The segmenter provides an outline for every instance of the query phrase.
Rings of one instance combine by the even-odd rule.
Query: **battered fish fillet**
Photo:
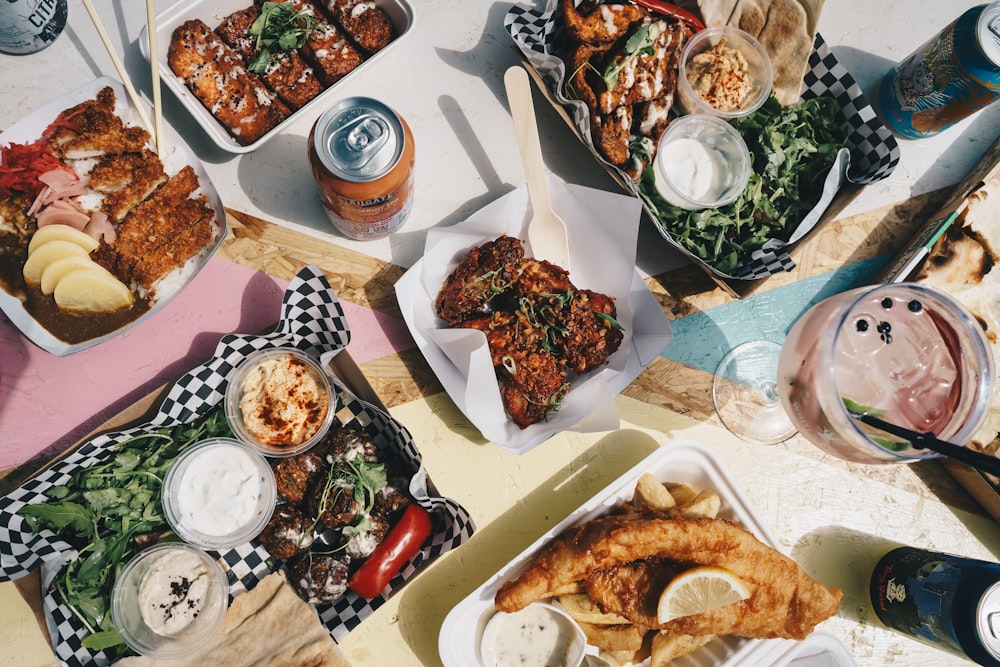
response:
[[[721,519],[672,519],[646,518],[633,514],[608,516],[588,522],[556,538],[535,557],[521,575],[503,585],[495,596],[495,606],[501,611],[514,612],[535,601],[591,587],[587,592],[602,597],[606,603],[614,603],[614,575],[597,574],[643,560],[660,558],[690,565],[714,565],[730,570],[744,581],[752,593],[747,600],[700,614],[680,618],[661,626],[643,605],[627,598],[611,611],[635,616],[639,625],[659,627],[668,632],[698,636],[709,634],[732,635],[755,638],[804,638],[821,622],[836,613],[842,593],[839,589],[829,589],[806,574],[794,561],[764,544],[737,524]],[[635,580],[637,569],[633,566],[619,573]],[[600,587],[609,589],[606,596]]]

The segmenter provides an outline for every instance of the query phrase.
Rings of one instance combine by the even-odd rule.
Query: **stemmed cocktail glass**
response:
[[[835,295],[813,306],[793,325],[783,345],[752,343],[737,347],[724,359],[716,375],[713,394],[720,418],[730,430],[750,441],[768,443],[783,441],[798,431],[817,447],[847,460],[868,463],[914,460],[939,456],[933,451],[912,446],[911,442],[861,422],[859,415],[870,415],[915,432],[965,445],[986,420],[990,405],[994,373],[992,357],[982,328],[969,311],[947,294],[935,288],[915,283],[897,283],[865,287]]]

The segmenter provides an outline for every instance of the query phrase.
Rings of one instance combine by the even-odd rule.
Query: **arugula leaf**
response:
[[[26,518],[31,529],[36,532],[42,527],[49,527],[58,533],[66,529],[70,529],[78,534],[88,533],[95,522],[95,517],[89,509],[77,503],[68,501],[64,502],[29,505],[21,510],[19,514]]]
[[[846,136],[836,120],[837,106],[833,98],[822,96],[806,100],[794,107],[784,109],[773,95],[756,112],[730,122],[743,136],[751,152],[752,173],[747,188],[733,203],[720,208],[689,211],[671,205],[661,197],[655,187],[655,178],[651,164],[644,170],[638,188],[640,196],[654,214],[655,220],[671,237],[697,257],[719,270],[728,273],[772,238],[787,239],[801,220],[818,203],[825,180],[820,177],[829,171],[839,150],[846,144]]]
[[[248,66],[249,72],[264,73],[273,62],[302,47],[308,35],[317,25],[317,19],[306,10],[297,11],[289,4],[277,2],[263,2],[260,15],[249,28],[249,34],[255,37],[255,48],[258,52]]]

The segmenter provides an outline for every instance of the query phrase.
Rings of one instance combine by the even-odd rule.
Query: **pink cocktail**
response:
[[[966,309],[940,290],[919,284],[899,283],[852,290],[829,298],[814,306],[794,324],[782,347],[778,364],[778,393],[785,411],[796,428],[815,445],[847,460],[871,464],[939,456],[929,450],[913,448],[910,443],[856,421],[851,413],[869,413],[891,423],[959,444],[967,444],[987,416],[994,372],[991,353],[981,327]]]

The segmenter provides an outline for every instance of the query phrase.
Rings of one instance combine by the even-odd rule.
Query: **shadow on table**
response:
[[[541,536],[660,446],[651,435],[632,429],[625,429],[608,434],[527,495],[515,505],[476,532],[471,539],[455,551],[445,555],[402,590],[398,616],[426,619],[417,624],[400,623],[400,631],[423,665],[440,665],[437,646],[438,631],[429,636],[427,628],[432,627],[439,631],[449,611]],[[438,617],[427,620],[429,613],[436,613]],[[427,599],[435,599],[433,606],[426,603]]]

